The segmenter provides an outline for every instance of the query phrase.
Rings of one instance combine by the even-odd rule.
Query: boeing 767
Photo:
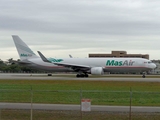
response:
[[[97,75],[101,75],[105,73],[103,72],[146,72],[151,70],[155,68],[157,66],[149,60],[148,59],[140,58],[62,58],[64,59],[47,58],[39,52],[40,57],[35,54],[17,35],[12,35],[15,45],[19,54],[20,60],[20,62],[18,63],[25,65],[39,69],[48,71],[61,72],[77,72],[77,77],[88,77],[88,74]]]

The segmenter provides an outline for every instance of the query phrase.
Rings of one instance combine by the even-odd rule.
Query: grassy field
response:
[[[132,105],[139,106],[160,106],[160,83],[158,82],[127,82],[105,81],[86,81],[66,80],[68,81],[62,80],[53,80],[55,81],[49,80],[15,80],[0,80],[0,102],[25,102],[29,103],[31,99],[31,95],[34,103],[39,103],[72,104],[79,104],[81,98],[87,98],[91,99],[91,104],[100,105],[129,105],[130,97],[131,96],[130,92],[130,88],[132,88]]]
[[[34,110],[33,113],[33,120],[129,120],[129,114],[127,113],[119,112],[121,113],[101,112],[85,112],[81,114],[81,112],[79,111],[46,111]],[[0,119],[5,120],[30,120],[30,111],[28,110],[2,110],[1,113]],[[132,117],[131,115],[132,120],[159,120],[160,118],[160,113],[132,113]]]
[[[34,103],[51,103],[74,104],[80,104],[80,98],[91,98],[91,104],[104,105],[129,105],[130,97],[131,96],[130,92],[130,88],[132,88],[132,105],[145,106],[160,106],[160,82],[121,82],[111,81],[107,82],[103,81],[79,81],[73,80],[69,81],[61,80],[53,80],[55,81],[49,80],[0,80],[0,102],[30,102],[32,97]],[[80,111],[55,111],[37,110],[33,110],[33,120],[74,120],[129,120],[129,113],[117,112],[101,112],[95,111],[81,113]],[[12,110],[2,109],[0,112],[0,119],[7,120],[26,120],[30,119],[30,110]],[[132,113],[132,120],[160,120],[160,113]]]

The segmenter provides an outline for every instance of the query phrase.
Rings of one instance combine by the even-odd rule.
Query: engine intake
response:
[[[91,68],[91,74],[94,75],[100,75],[104,74],[103,68],[101,67],[95,67]]]

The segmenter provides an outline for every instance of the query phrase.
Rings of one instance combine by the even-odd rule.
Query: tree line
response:
[[[20,65],[17,63],[12,62],[12,58],[10,59],[7,60],[9,61],[2,61],[0,58],[0,72],[9,73],[32,73],[41,72],[45,72],[43,71],[37,70],[29,67]],[[17,61],[19,61],[18,59]]]

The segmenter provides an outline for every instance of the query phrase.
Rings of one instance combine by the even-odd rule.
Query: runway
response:
[[[16,73],[15,75],[14,73],[8,74],[0,73],[0,80],[77,80],[98,81],[134,81],[138,82],[136,81],[143,82],[160,82],[160,78],[151,78],[150,76],[148,79],[146,75],[146,78],[141,78],[141,76],[137,77],[135,74],[136,77],[133,77],[133,75],[130,77],[131,76],[123,77],[124,76],[120,77],[115,76],[108,77],[107,75],[102,77],[95,77],[91,76],[93,77],[83,78],[76,78],[75,75],[70,75],[72,74],[66,75],[65,73],[65,77],[63,73],[62,75],[60,74],[53,74],[53,76],[47,76],[47,74],[25,74],[27,73],[20,74],[22,73],[18,74]]]
[[[80,111],[80,105],[76,105],[60,104],[32,104],[32,107],[30,103],[0,103],[0,109],[31,109],[31,108],[34,110],[71,110],[71,111],[75,110]],[[116,112],[129,112],[130,108],[129,106],[109,106],[95,105],[91,105],[91,111],[99,111]],[[140,112],[155,113],[160,112],[160,107],[148,107],[136,106],[132,106],[131,109],[132,112]]]

